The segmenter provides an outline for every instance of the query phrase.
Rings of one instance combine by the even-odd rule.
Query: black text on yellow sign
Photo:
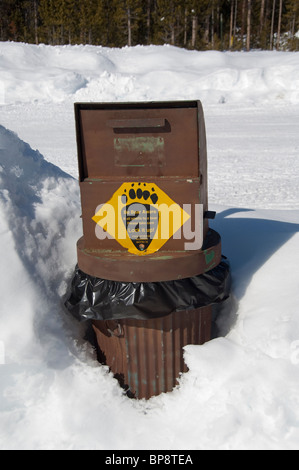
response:
[[[148,183],[129,182],[121,185],[119,189],[115,192],[110,200],[98,207],[95,215],[92,219],[95,221],[100,232],[99,238],[103,238],[103,231],[115,239],[132,254],[141,255],[151,254],[157,252],[182,226],[191,216],[176,203],[163,191],[156,184]]]

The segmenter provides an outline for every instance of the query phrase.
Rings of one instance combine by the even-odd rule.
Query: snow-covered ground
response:
[[[169,46],[114,49],[86,46],[32,46],[14,43],[0,43],[0,253],[1,265],[0,298],[0,449],[299,449],[299,82],[299,53],[258,52],[232,53],[186,51]],[[138,101],[200,98],[205,111],[208,146],[210,209],[217,210],[217,217],[211,224],[222,236],[224,254],[231,260],[234,304],[219,319],[220,337],[200,346],[185,347],[185,358],[190,370],[182,376],[180,384],[174,391],[148,400],[131,400],[125,397],[112,375],[96,362],[94,352],[84,338],[85,327],[66,316],[61,307],[61,298],[65,293],[76,262],[76,242],[82,231],[81,225],[73,103],[83,101]]]

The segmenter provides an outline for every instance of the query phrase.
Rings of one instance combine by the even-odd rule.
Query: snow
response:
[[[114,49],[91,46],[37,46],[15,43],[0,43],[0,257],[2,262],[0,324],[0,449],[235,449],[299,449],[299,435],[299,160],[299,53],[254,51],[249,53],[187,51],[168,46],[155,46]],[[233,296],[218,319],[219,337],[201,346],[189,345],[185,347],[185,359],[189,368],[174,391],[147,400],[129,400],[105,366],[98,366],[93,349],[84,338],[86,327],[64,314],[61,304],[76,262],[76,241],[82,234],[73,103],[83,101],[138,101],[139,100],[201,99],[205,113],[208,144],[209,181],[209,205],[218,215],[210,225],[222,235],[223,253],[230,259],[233,279]]]

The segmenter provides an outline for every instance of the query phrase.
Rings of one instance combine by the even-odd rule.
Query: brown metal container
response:
[[[174,102],[120,103],[77,103],[75,108],[80,184],[82,208],[83,236],[77,243],[78,266],[86,274],[111,281],[144,283],[178,280],[199,275],[218,265],[221,260],[221,239],[214,236],[208,225],[207,168],[206,140],[203,110],[200,101],[179,101]],[[210,339],[211,321],[211,306],[195,310],[178,312],[156,319],[144,320],[124,319],[117,321],[93,321],[101,362],[107,364],[123,386],[136,398],[147,398],[173,389],[181,372],[187,371],[183,358],[183,347],[188,344],[201,344]],[[190,232],[201,226],[203,243],[195,249],[187,248],[190,239],[183,230],[180,237],[176,236],[190,218]],[[167,236],[163,233],[164,213],[157,206],[158,201],[173,211],[173,229]],[[135,232],[142,232],[137,238],[130,234],[132,220],[135,224]],[[112,228],[107,214],[111,208],[115,211]],[[196,215],[198,206],[202,206],[202,215],[199,221]],[[119,228],[126,231],[124,238],[119,236]],[[136,211],[135,201],[145,210]],[[136,224],[137,215],[141,222]],[[188,206],[191,212],[184,210]]]
[[[180,374],[188,370],[183,357],[183,347],[189,344],[202,344],[211,338],[211,306],[194,310],[179,312],[157,319],[145,320],[136,320],[130,319],[117,321],[93,321],[93,327],[97,338],[99,359],[103,364],[107,364],[116,377],[131,397],[148,399],[153,396],[172,391],[177,384]]]
[[[83,237],[77,242],[78,266],[88,274],[106,279],[125,282],[143,282],[172,280],[197,275],[210,269],[218,264],[221,258],[221,244],[211,248],[215,256],[209,257],[201,248],[186,250],[185,245],[189,240],[183,231],[180,238],[170,233],[157,249],[150,251],[138,249],[131,251],[122,245],[116,236],[108,236],[104,240],[98,237],[95,229],[96,225],[94,218],[97,208],[112,201],[125,185],[131,186],[135,189],[148,194],[152,191],[180,207],[190,206],[191,229],[194,230],[197,222],[195,215],[196,206],[202,205],[204,215],[208,210],[207,193],[207,162],[205,125],[202,107],[200,101],[181,101],[183,102],[118,103],[80,103],[75,105],[80,183],[82,209]],[[208,232],[208,219],[203,216],[200,222],[204,239]],[[148,248],[154,246],[152,241]]]

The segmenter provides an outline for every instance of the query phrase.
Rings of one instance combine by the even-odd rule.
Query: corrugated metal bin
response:
[[[203,112],[200,101],[128,103],[77,103],[75,107],[82,212],[83,234],[77,245],[79,269],[89,276],[124,283],[145,283],[178,280],[200,275],[216,267],[221,262],[221,241],[219,236],[209,228],[208,219],[212,216],[208,210],[206,137]],[[119,381],[135,398],[147,398],[173,389],[181,372],[187,371],[183,358],[183,347],[188,344],[201,344],[211,338],[211,305],[183,311],[162,312],[160,317],[142,319],[126,317],[125,309],[123,318],[93,319],[92,324],[96,334],[100,361],[108,365]],[[190,234],[198,239],[191,242]]]
[[[99,347],[99,358],[101,362],[109,365],[111,370],[124,388],[129,391],[130,396],[138,398],[149,398],[166,391],[170,391],[177,385],[180,374],[188,370],[183,358],[183,347],[189,344],[202,344],[211,338],[211,306],[184,312],[177,312],[161,318],[145,320],[137,320],[133,319],[114,321],[93,321],[93,326]]]

